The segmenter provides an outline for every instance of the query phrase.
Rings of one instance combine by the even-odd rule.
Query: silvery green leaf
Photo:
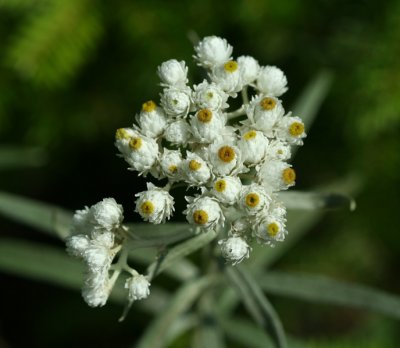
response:
[[[49,284],[80,291],[82,287],[84,279],[84,265],[76,259],[68,256],[65,250],[42,244],[11,239],[2,238],[0,241],[0,271],[19,276],[37,281],[42,281]],[[152,286],[151,291],[152,295],[145,301],[137,302],[137,306],[149,312],[154,313],[158,312],[161,307],[165,306],[169,298],[169,294],[159,288]],[[123,280],[121,279],[113,290],[110,296],[110,300],[119,303],[123,303],[127,301],[127,296],[126,291],[123,287]]]
[[[156,247],[174,243],[181,241],[190,237],[194,234],[189,224],[187,223],[169,223],[161,224],[139,223],[137,224],[128,224],[129,234],[131,238],[131,243],[132,247]]]
[[[167,268],[183,257],[188,255],[201,248],[211,242],[217,235],[215,231],[209,229],[209,231],[201,233],[190,239],[181,243],[178,245],[169,249],[165,249],[165,251],[160,253],[156,261],[153,262],[148,268],[147,272],[150,276],[151,280],[152,279]]]
[[[251,348],[261,348],[272,347],[273,343],[270,338],[265,332],[252,322],[248,320],[238,317],[229,317],[221,320],[221,324],[226,334],[231,340],[242,344],[246,347]],[[307,347],[307,345],[297,340],[288,336],[287,339],[289,348],[303,348]]]
[[[291,297],[311,302],[325,303],[360,308],[373,311],[400,319],[400,297],[385,292],[361,285],[344,282],[332,279],[328,277],[318,275],[300,274],[295,274],[280,272],[269,272],[259,278],[260,285],[266,292],[277,295]]]
[[[69,230],[72,220],[72,213],[53,205],[44,203],[39,201],[4,192],[0,192],[0,214],[16,221],[38,229],[43,232],[62,238],[64,238],[69,235]]]
[[[311,192],[296,191],[287,191],[278,193],[279,200],[283,202],[287,209],[300,210],[330,209],[346,208],[351,211],[355,210],[356,206],[355,200],[351,197],[346,195],[335,193]]]
[[[310,128],[314,120],[317,115],[319,110],[322,103],[326,97],[332,82],[332,74],[326,71],[322,71],[314,77],[308,84],[296,101],[292,109],[294,115],[299,116],[303,121],[307,130]]]
[[[242,265],[241,266],[229,267],[225,268],[226,275],[235,287],[245,306],[259,326],[265,330],[270,336],[276,347],[280,348],[287,347],[286,337],[279,317],[274,309],[257,284],[256,280],[251,276],[249,271]]]
[[[170,330],[172,325],[178,317],[191,307],[194,302],[204,291],[214,284],[218,282],[217,278],[209,276],[187,282],[176,292],[167,307],[159,314],[148,328],[137,345],[134,346],[137,348],[160,348],[166,346],[167,342],[166,338]]]

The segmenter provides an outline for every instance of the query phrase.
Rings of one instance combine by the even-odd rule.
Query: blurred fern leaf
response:
[[[37,7],[30,14],[11,43],[6,55],[7,62],[19,73],[24,77],[39,85],[43,85],[51,87],[63,85],[78,72],[79,68],[83,65],[95,48],[102,34],[101,17],[97,8],[92,6],[90,1],[70,0],[59,0],[50,2]]]

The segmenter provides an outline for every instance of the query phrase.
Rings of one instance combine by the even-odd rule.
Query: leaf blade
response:
[[[295,274],[279,272],[269,272],[260,278],[260,285],[266,292],[277,295],[286,296],[313,302],[341,305],[370,310],[396,318],[400,320],[400,297],[385,292],[361,285],[348,283],[332,279],[328,277],[318,275],[300,274]]]

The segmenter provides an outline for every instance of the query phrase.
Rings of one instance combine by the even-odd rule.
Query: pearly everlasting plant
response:
[[[127,209],[139,214],[143,220],[151,224],[164,224],[174,213],[183,213],[191,227],[194,235],[200,235],[212,229],[219,237],[218,247],[220,256],[227,263],[235,265],[250,257],[253,242],[271,246],[284,241],[287,234],[285,204],[279,200],[278,191],[286,190],[295,184],[296,174],[290,163],[291,146],[302,145],[306,135],[303,121],[298,116],[286,111],[280,98],[288,89],[286,75],[276,66],[261,66],[255,58],[248,56],[233,57],[233,48],[226,40],[215,36],[203,38],[195,47],[195,59],[198,65],[206,70],[208,78],[193,85],[189,84],[186,62],[172,59],[162,63],[157,70],[162,90],[159,99],[145,101],[130,127],[121,128],[116,131],[115,146],[128,165],[128,169],[148,178],[147,190],[135,194],[135,205]],[[129,303],[146,298],[150,293],[151,274],[141,274],[128,265],[128,256],[135,231],[123,226],[123,209],[113,198],[108,198],[90,207],[76,212],[71,236],[67,240],[67,249],[70,254],[81,259],[86,266],[86,278],[82,293],[85,300],[91,307],[104,305],[118,277],[127,273],[125,280],[126,297]],[[182,186],[189,188],[195,193],[184,197],[173,197],[173,189]],[[185,198],[187,205],[183,212],[175,212],[174,202]],[[241,99],[241,106],[235,110],[230,106],[234,98]],[[164,184],[156,183],[163,180]]]

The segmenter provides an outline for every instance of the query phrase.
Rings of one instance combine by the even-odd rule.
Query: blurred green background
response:
[[[65,0],[0,0],[0,189],[55,204],[73,210],[111,196],[124,205],[127,221],[138,220],[133,211],[133,194],[146,188],[144,182],[126,169],[126,164],[116,156],[113,140],[117,128],[131,125],[142,103],[149,99],[157,99],[160,90],[155,69],[162,61],[173,58],[188,61],[191,82],[199,82],[202,76],[192,60],[193,48],[189,38],[195,32],[199,37],[214,35],[225,37],[234,48],[234,55],[251,54],[263,65],[278,65],[287,75],[290,88],[283,98],[287,111],[310,80],[323,69],[332,73],[333,83],[320,112],[294,162],[298,174],[297,189],[311,189],[355,173],[363,187],[357,195],[357,210],[353,212],[331,212],[277,265],[277,269],[325,274],[343,280],[359,282],[399,294],[400,236],[398,224],[400,170],[400,2],[396,0],[382,2],[337,0],[269,1],[241,0],[227,2],[203,1],[117,0],[113,1]],[[0,273],[0,347],[21,347],[68,347],[84,344],[97,347],[126,346],[140,334],[149,318],[133,311],[123,324],[116,323],[122,307],[110,304],[101,309],[89,309],[77,293]],[[400,342],[400,326],[398,321],[362,311],[319,305],[273,297],[273,301],[288,333],[308,341],[311,347],[397,347]],[[54,243],[30,229],[0,217],[0,235]],[[27,147],[29,152],[15,158],[15,147]]]

